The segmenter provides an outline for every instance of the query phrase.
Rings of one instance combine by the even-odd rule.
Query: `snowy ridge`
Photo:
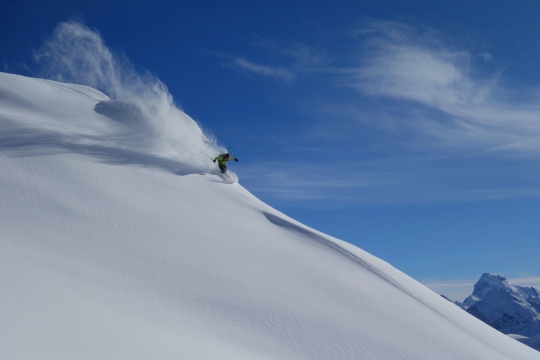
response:
[[[37,359],[467,359],[540,359],[539,353],[484,324],[383,261],[351,245],[307,227],[262,203],[239,184],[230,185],[220,178],[214,164],[200,154],[200,148],[214,149],[188,115],[173,110],[159,111],[164,122],[154,123],[149,108],[125,99],[112,100],[91,88],[0,73],[0,198],[0,289],[0,358]]]

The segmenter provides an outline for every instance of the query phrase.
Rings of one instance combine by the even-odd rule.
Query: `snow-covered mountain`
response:
[[[463,301],[462,306],[466,311],[498,330],[506,334],[516,334],[530,337],[540,335],[540,292],[537,288],[516,286],[509,284],[505,277],[498,275],[492,275],[488,273],[484,273],[474,287],[473,293]]]
[[[189,117],[175,108],[167,97],[145,103],[143,98],[111,101],[103,93],[87,87],[0,73],[0,359],[325,359],[540,359],[540,354],[479,321],[387,263],[351,245],[307,227],[263,203],[238,184],[231,185],[223,180],[201,151],[214,152],[219,150]]]
[[[504,276],[498,275],[492,275],[488,273],[484,273],[479,280],[474,286],[473,293],[465,299],[462,304],[465,309],[467,309],[486,297],[494,289],[501,289],[510,294],[512,294],[528,302],[536,311],[540,311],[540,291],[533,287],[525,287],[510,285]]]
[[[473,293],[464,300],[463,305],[466,309],[470,307],[488,295],[491,291],[491,290],[496,288],[501,289],[508,289],[512,291],[517,290],[510,286],[505,278],[499,275],[492,275],[488,273],[484,273],[479,280],[474,286]]]

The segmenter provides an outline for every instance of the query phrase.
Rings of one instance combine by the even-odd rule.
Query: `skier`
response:
[[[220,170],[222,174],[225,174],[227,171],[227,167],[226,165],[227,161],[232,160],[238,162],[238,159],[234,157],[230,156],[230,154],[226,153],[222,153],[224,154],[221,154],[214,159],[213,160],[214,164],[215,163],[217,159],[218,163],[218,165]]]

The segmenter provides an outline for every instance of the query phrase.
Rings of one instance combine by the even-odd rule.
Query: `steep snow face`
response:
[[[458,301],[456,304],[464,309],[467,309],[472,306],[476,303],[481,300],[481,299],[471,294],[464,300],[464,302],[460,304]]]
[[[484,273],[474,287],[473,293],[465,299],[463,303],[456,303],[461,307],[465,309],[469,308],[479,301],[483,299],[494,289],[502,289],[509,293],[514,295],[526,301],[538,311],[540,308],[540,291],[532,287],[526,287],[516,286],[509,284],[505,277],[500,275],[492,275],[488,273]]]
[[[478,299],[482,299],[487,296],[489,292],[493,289],[498,288],[509,288],[510,286],[507,281],[505,277],[498,275],[492,275],[488,273],[484,273],[479,280],[474,286],[472,295]]]
[[[510,291],[515,291],[508,283],[505,277],[498,275],[492,275],[488,273],[484,273],[479,280],[474,286],[473,292],[470,296],[466,298],[462,304],[466,308],[473,306],[477,302],[484,298],[494,289],[499,288],[506,289],[510,289]]]
[[[540,291],[537,289],[533,287],[524,287],[516,286],[517,289],[521,297],[527,301],[537,312],[540,312]]]
[[[214,164],[192,163],[173,153],[169,154],[138,144],[147,134],[137,111],[119,99],[111,104],[106,96],[90,88],[0,73],[0,258],[0,358],[9,359],[347,359],[540,359],[538,353],[479,321],[383,261],[351,245],[304,226],[256,199],[239,184],[231,185],[218,176]]]

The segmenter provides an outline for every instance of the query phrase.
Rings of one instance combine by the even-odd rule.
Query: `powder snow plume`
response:
[[[70,21],[60,23],[53,33],[35,53],[35,59],[41,66],[40,76],[57,81],[86,85],[99,90],[110,96],[111,101],[103,101],[96,105],[96,111],[120,121],[130,129],[126,136],[113,138],[119,146],[149,153],[181,162],[203,170],[210,170],[212,165],[202,152],[212,156],[225,150],[217,145],[214,137],[202,131],[200,126],[186,114],[177,108],[166,86],[154,75],[147,71],[140,74],[125,56],[115,54],[105,44],[98,31],[91,29],[79,22]]]

